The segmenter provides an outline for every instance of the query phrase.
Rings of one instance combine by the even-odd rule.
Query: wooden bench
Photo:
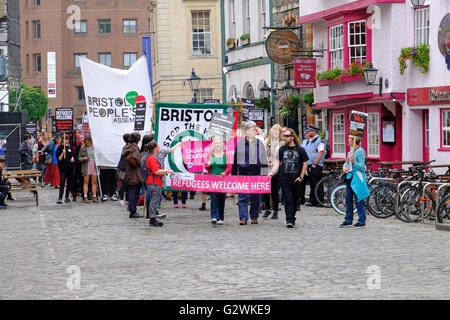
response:
[[[15,171],[3,171],[3,177],[9,181],[11,186],[10,193],[21,192],[30,192],[34,193],[36,201],[36,206],[40,205],[39,204],[38,195],[39,185],[38,181],[42,174],[39,170],[19,170]]]

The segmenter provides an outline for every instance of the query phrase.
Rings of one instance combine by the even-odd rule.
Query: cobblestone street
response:
[[[16,201],[9,201],[7,210],[0,211],[0,299],[426,299],[449,299],[450,293],[450,233],[436,230],[432,223],[407,224],[392,218],[386,220],[376,219],[368,215],[366,229],[338,228],[343,219],[328,208],[313,209],[303,206],[294,229],[286,229],[283,211],[278,220],[263,220],[257,225],[240,226],[233,199],[226,199],[225,225],[214,227],[209,223],[209,202],[206,211],[199,211],[200,197],[187,201],[188,209],[173,209],[170,202],[165,202],[167,217],[162,228],[150,228],[146,219],[129,219],[127,209],[111,201],[100,204],[73,203],[56,205],[57,190],[46,188],[40,194],[40,207],[35,206],[32,194],[14,194]],[[78,266],[81,272],[81,288],[70,290],[67,285],[69,266]],[[370,279],[378,274],[380,280],[378,287]]]

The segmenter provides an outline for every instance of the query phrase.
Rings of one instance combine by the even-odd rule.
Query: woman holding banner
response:
[[[219,175],[223,177],[231,172],[232,166],[231,161],[227,161],[227,157],[224,151],[224,142],[222,138],[216,135],[213,140],[213,145],[214,149],[211,154],[209,159],[206,163],[205,166],[211,175]],[[217,193],[213,192],[215,193],[211,193],[211,222],[213,226],[217,224],[222,225],[224,220],[224,213],[226,193]]]
[[[304,148],[299,145],[299,141],[294,130],[289,128],[283,133],[285,144],[279,150],[279,156],[269,176],[274,177],[279,169],[280,178],[280,182],[283,194],[285,204],[286,222],[286,227],[291,228],[295,225],[297,206],[299,198],[299,190],[301,181],[304,179],[308,166],[308,156]]]
[[[150,226],[158,227],[162,227],[163,223],[157,220],[157,210],[159,206],[162,194],[163,178],[167,173],[174,173],[174,171],[169,169],[167,170],[162,169],[161,164],[157,159],[157,155],[159,154],[160,150],[159,146],[156,141],[152,141],[146,146],[149,153],[146,161],[146,165],[148,170],[148,176],[146,181],[146,185],[147,193],[149,196],[149,201],[147,207],[147,216],[149,216],[150,220],[149,222]]]
[[[367,186],[365,171],[365,152],[361,145],[361,137],[349,135],[348,142],[351,150],[348,154],[348,158],[344,164],[343,170],[346,175],[345,177],[346,187],[346,211],[345,220],[339,227],[351,227],[353,220],[353,200],[356,195],[357,201],[357,210],[359,218],[358,222],[353,227],[365,227],[366,219],[364,199],[370,195],[370,192]]]

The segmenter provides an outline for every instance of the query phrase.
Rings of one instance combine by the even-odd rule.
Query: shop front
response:
[[[345,159],[350,149],[347,143],[348,131],[350,119],[350,115],[352,111],[360,111],[368,114],[366,133],[362,141],[362,147],[366,152],[367,162],[373,163],[367,168],[374,169],[381,167],[377,162],[392,161],[402,161],[402,106],[400,102],[405,100],[405,94],[401,93],[376,95],[371,93],[334,97],[329,97],[330,101],[322,103],[315,104],[314,109],[319,110],[326,109],[328,113],[329,125],[328,129],[329,135],[329,141],[330,159]]]

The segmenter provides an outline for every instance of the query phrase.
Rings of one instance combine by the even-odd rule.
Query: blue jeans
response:
[[[130,212],[130,214],[136,214],[137,208],[137,204],[139,196],[141,185],[142,184],[139,184],[135,185],[128,185],[129,203],[128,207]]]
[[[251,219],[257,219],[259,216],[259,209],[261,202],[261,195],[259,194],[238,194],[238,201],[239,219],[247,221],[249,216],[248,207],[248,201],[250,200],[251,204],[250,209],[250,215]]]
[[[182,193],[181,191],[181,201],[183,205],[186,204],[187,196],[188,198],[188,193],[187,191],[183,191]],[[178,203],[178,192],[173,190],[172,195],[174,205],[177,205]]]
[[[224,193],[211,193],[211,219],[222,220],[223,222],[224,218],[225,198],[226,194]]]
[[[353,221],[353,199],[356,198],[356,194],[353,191],[351,187],[351,180],[346,180],[346,209],[345,222],[348,223],[352,223]],[[359,218],[358,223],[365,225],[366,221],[365,205],[364,200],[364,199],[358,202],[357,203],[357,210]]]

